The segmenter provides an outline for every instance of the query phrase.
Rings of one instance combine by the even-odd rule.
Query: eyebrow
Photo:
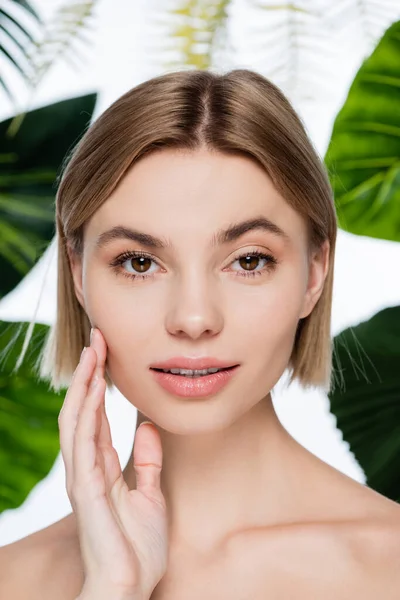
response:
[[[288,234],[276,224],[264,216],[260,216],[255,218],[232,224],[226,229],[219,229],[212,237],[211,242],[212,246],[225,245],[230,243],[236,240],[249,231],[261,230],[271,233],[277,237],[282,238],[285,242],[289,242],[290,238]],[[96,242],[96,246],[99,250],[103,248],[112,241],[119,239],[125,239],[136,242],[150,249],[163,249],[172,248],[173,244],[167,238],[159,238],[147,233],[142,232],[123,226],[116,226],[111,229],[104,232],[99,235]]]

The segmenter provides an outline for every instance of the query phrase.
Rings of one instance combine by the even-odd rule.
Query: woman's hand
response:
[[[84,591],[105,589],[123,596],[148,600],[153,590],[166,571],[168,549],[166,503],[160,487],[160,476],[162,465],[162,449],[160,436],[156,428],[150,423],[142,423],[136,432],[134,444],[134,463],[137,485],[136,489],[129,490],[122,473],[118,455],[112,444],[110,429],[105,410],[105,398],[106,384],[104,377],[107,348],[105,341],[99,329],[94,329],[90,346],[84,350],[67,393],[59,415],[60,445],[66,471],[66,488],[76,518],[85,573]]]

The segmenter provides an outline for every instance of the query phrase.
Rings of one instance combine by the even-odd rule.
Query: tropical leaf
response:
[[[42,39],[37,41],[31,48],[28,56],[32,69],[32,75],[30,79],[30,85],[32,89],[36,89],[55,61],[63,58],[70,62],[72,50],[77,55],[76,42],[80,41],[87,44],[92,42],[85,37],[85,31],[87,31],[93,20],[95,3],[96,5],[96,0],[85,0],[78,1],[68,0],[56,10],[52,18],[45,25]],[[74,67],[76,70],[76,63]]]
[[[16,135],[10,138],[9,131],[13,119],[8,119],[0,123],[0,271],[2,275],[0,279],[0,297],[12,290],[29,271],[41,256],[54,235],[54,200],[57,177],[60,172],[62,163],[66,155],[79,140],[90,122],[98,95],[89,94],[42,107],[27,113]]]
[[[324,22],[332,29],[347,29],[356,23],[358,29],[369,47],[375,46],[383,31],[392,23],[399,18],[399,5],[397,0],[350,0],[337,0],[334,2],[327,0],[320,6],[323,13]],[[360,39],[356,42],[360,45]]]
[[[3,33],[3,39],[6,43],[0,43],[0,53],[14,68],[23,78],[29,89],[29,98],[25,112],[31,108],[36,90],[44,77],[55,63],[62,58],[67,62],[72,63],[73,68],[77,70],[77,64],[73,59],[73,54],[78,55],[77,43],[92,44],[85,34],[91,27],[96,0],[68,0],[58,7],[48,20],[44,21],[30,3],[24,0],[13,0],[13,4],[20,6],[18,11],[14,11],[0,7],[0,33]],[[0,74],[0,86],[15,106],[15,99],[8,85]],[[21,9],[25,12],[28,18],[21,20]]]
[[[37,22],[42,22],[40,16],[32,4],[26,0],[11,0],[11,2],[23,9],[32,16],[34,17]]]
[[[325,158],[334,192],[339,224],[341,228],[355,234],[396,241],[400,241],[400,20],[387,30],[369,58],[364,61],[351,86],[346,100],[335,120],[331,138]]]
[[[182,68],[182,65],[193,66],[199,69],[208,69],[211,65],[212,57],[217,48],[226,43],[226,34],[225,27],[228,16],[227,9],[231,0],[180,0],[172,7],[167,9],[163,12],[155,12],[151,17],[153,24],[167,27],[169,32],[167,38],[164,42],[163,51],[169,46],[179,53],[178,59],[165,60],[164,68]],[[152,43],[152,52],[157,48]]]
[[[383,31],[400,16],[397,0],[334,0],[320,0],[316,1],[304,0],[295,0],[291,2],[277,2],[273,0],[250,0],[249,4],[257,9],[251,24],[246,51],[251,51],[256,54],[263,74],[273,80],[294,101],[331,101],[337,92],[337,78],[332,76],[332,70],[346,57],[342,55],[341,47],[349,47],[350,40],[356,39],[358,48],[365,48],[366,53],[372,51]]]
[[[393,306],[380,311],[370,319],[356,326],[347,328],[334,338],[334,372],[340,375],[344,385],[336,386],[328,395],[331,405],[331,411],[337,420],[337,425],[366,475],[367,485],[395,501],[400,502],[400,479],[399,475],[400,453],[400,380],[399,376],[400,354],[400,306]]]
[[[41,18],[30,2],[23,0],[12,0],[9,4],[9,8],[0,7],[0,31],[3,35],[3,41],[0,45],[0,55],[7,60],[22,77],[27,82],[30,76],[30,67],[27,55],[27,49],[35,40],[35,34],[31,32],[36,29],[41,28],[43,24]],[[15,99],[8,85],[0,73],[0,86],[14,105]],[[18,7],[17,11],[13,11],[13,5]],[[21,20],[21,11],[26,18]],[[24,41],[20,41],[22,36]]]
[[[322,25],[321,18],[325,8],[321,3],[314,3],[307,0],[296,0],[292,2],[283,2],[277,3],[272,0],[251,0],[251,4],[256,8],[260,18],[251,24],[251,32],[249,43],[254,51],[262,58],[263,70],[264,74],[270,78],[292,98],[299,97],[305,99],[317,94],[317,90],[324,90],[330,85],[326,81],[327,64],[334,58],[336,49],[328,32]]]
[[[48,474],[59,452],[58,416],[65,396],[65,390],[57,394],[49,390],[48,384],[37,377],[34,366],[41,350],[48,327],[40,324],[35,325],[30,345],[24,360],[17,373],[13,372],[23,344],[27,323],[11,323],[0,321],[0,474],[0,511],[17,508],[22,504],[33,487]]]

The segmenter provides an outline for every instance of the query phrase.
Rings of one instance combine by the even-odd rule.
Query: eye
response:
[[[148,273],[148,265],[152,262],[157,262],[149,255],[139,251],[134,252],[128,251],[118,256],[115,260],[110,263],[112,267],[116,267],[117,272],[121,274],[121,269],[117,268],[123,265],[122,274],[132,279],[138,278],[141,279],[145,279],[153,276],[153,273]],[[124,266],[126,262],[128,266],[131,270],[126,270]]]
[[[238,261],[245,271],[241,271],[237,272],[237,275],[246,277],[250,276],[263,275],[266,271],[271,271],[276,268],[278,262],[276,258],[270,254],[266,254],[258,251],[252,251],[244,254],[239,255],[233,262]],[[266,261],[266,265],[262,269],[258,270],[252,270],[252,267],[256,266],[260,259]]]
[[[146,279],[154,276],[154,272],[149,271],[149,265],[153,262],[157,264],[157,261],[150,255],[146,253],[138,251],[128,251],[115,258],[110,264],[118,273],[131,279]],[[275,269],[278,263],[277,259],[270,254],[266,254],[258,251],[250,251],[237,256],[231,263],[239,262],[243,270],[241,271],[235,271],[236,275],[240,276],[249,277],[264,274]],[[260,259],[267,262],[260,270],[254,270]],[[128,268],[124,267],[127,262]]]

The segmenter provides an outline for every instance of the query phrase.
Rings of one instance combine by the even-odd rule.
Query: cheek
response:
[[[122,275],[118,276],[106,271],[104,267],[97,269],[93,268],[87,273],[84,292],[87,311],[89,315],[100,328],[100,321],[106,327],[117,330],[119,335],[123,334],[127,327],[132,326],[140,332],[141,327],[148,327],[149,319],[154,312],[154,305],[157,301],[158,294],[144,292],[150,288],[145,284],[131,282]]]
[[[123,353],[124,349],[134,353],[145,348],[151,338],[151,331],[154,324],[154,314],[149,308],[148,304],[139,307],[133,303],[126,306],[116,305],[115,300],[115,295],[113,292],[113,300],[107,303],[107,299],[95,299],[91,304],[90,317],[92,321],[101,331],[107,343],[109,354],[118,358],[118,353]]]
[[[150,288],[144,284],[142,288],[137,283],[137,288],[133,291],[131,286],[136,285],[121,278],[114,278],[106,277],[101,271],[97,272],[93,270],[85,280],[85,300],[87,313],[91,322],[100,329],[107,345],[107,365],[109,373],[115,381],[119,380],[122,372],[127,368],[130,374],[138,363],[143,363],[143,357],[149,356],[149,345],[154,351],[153,332],[159,335],[161,314],[160,305],[160,295],[145,291]]]
[[[265,388],[265,376],[271,381],[271,387],[279,379],[286,367],[291,354],[304,296],[304,280],[292,270],[270,282],[266,285],[247,289],[245,296],[241,293],[240,300],[231,295],[229,312],[232,319],[231,328],[239,342],[238,347],[244,349],[248,356],[253,358],[248,363],[253,372],[254,378],[259,377]]]
[[[291,269],[281,273],[264,285],[244,288],[235,294],[233,289],[227,300],[229,308],[229,312],[233,318],[233,325],[235,329],[239,327],[243,329],[243,336],[250,335],[256,339],[264,336],[267,331],[271,338],[277,338],[296,327],[303,302],[305,285],[301,277]]]

